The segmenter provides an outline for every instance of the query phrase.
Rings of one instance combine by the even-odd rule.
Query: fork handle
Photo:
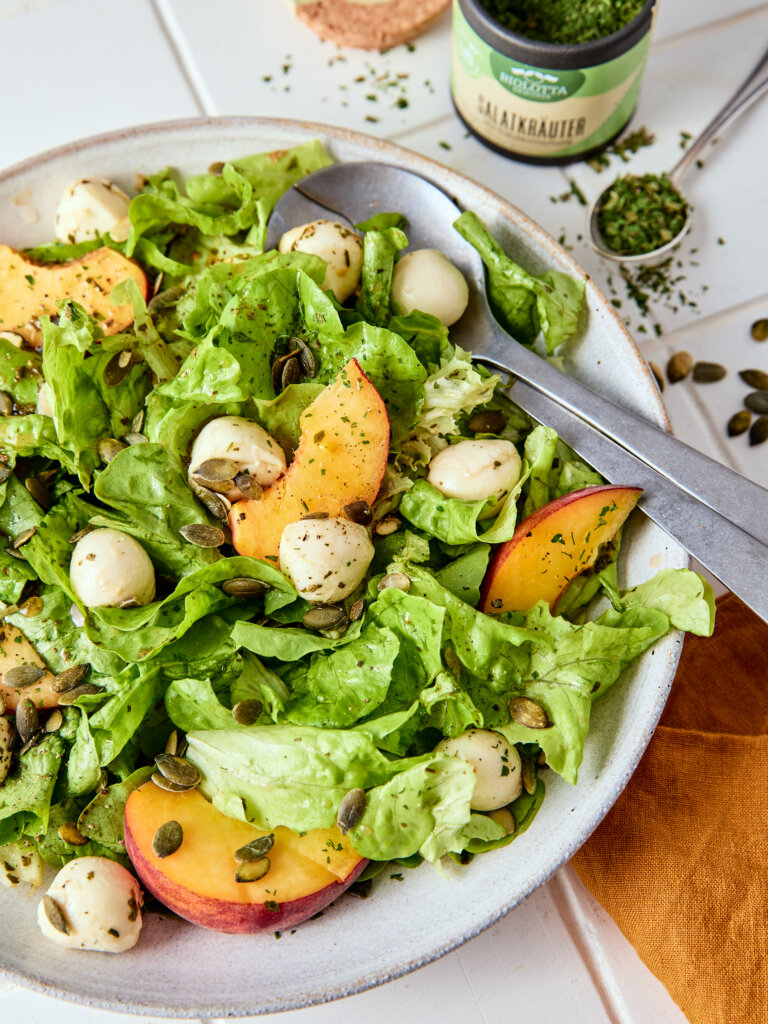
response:
[[[614,403],[558,369],[535,353],[514,341],[496,323],[488,325],[488,334],[477,347],[475,358],[522,380],[591,425],[676,485],[764,544],[768,544],[768,490],[704,455],[638,415]]]
[[[513,386],[511,396],[518,405],[537,420],[552,426],[565,441],[609,481],[643,487],[643,493],[638,506],[650,519],[662,528],[763,619],[768,623],[768,588],[765,584],[765,567],[768,563],[768,547],[678,487],[661,474],[552,399],[518,380]]]

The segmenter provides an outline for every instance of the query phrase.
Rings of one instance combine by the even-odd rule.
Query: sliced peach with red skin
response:
[[[498,548],[486,572],[481,591],[480,609],[487,614],[527,610],[543,599],[553,608],[571,581],[595,563],[601,545],[613,539],[640,497],[642,488],[601,484],[564,495],[541,507],[520,523],[511,539]]]
[[[57,302],[68,298],[81,305],[98,323],[104,333],[109,335],[121,332],[133,322],[133,310],[130,304],[115,306],[110,300],[110,293],[117,284],[133,277],[145,299],[148,293],[147,277],[139,265],[112,248],[102,247],[74,260],[58,264],[36,264],[26,259],[23,254],[6,245],[0,245],[0,329],[21,334],[29,344],[39,347],[43,341],[38,319],[44,315],[56,316],[58,312]]]
[[[262,879],[252,882],[236,881],[234,851],[266,833],[241,820],[228,817],[216,809],[198,790],[170,794],[149,782],[130,793],[125,810],[125,838],[127,852],[143,885],[171,910],[191,922],[218,931],[233,933],[269,932],[295,926],[326,907],[352,884],[367,864],[337,828],[312,830],[300,835],[280,826],[274,830],[274,843],[268,854],[270,867]],[[170,820],[178,821],[183,831],[182,846],[174,853],[161,859],[153,852],[152,841],[159,827]]]
[[[265,490],[261,500],[241,500],[231,508],[230,521],[234,548],[241,554],[277,563],[280,538],[285,527],[311,513],[324,513],[333,517],[343,516],[345,506],[362,499],[372,505],[379,491],[387,462],[389,446],[389,420],[383,399],[354,358],[304,411],[300,417],[301,437],[293,461],[285,473]]]
[[[59,695],[52,690],[54,676],[36,650],[18,628],[7,622],[1,622],[0,627],[0,696],[4,699],[6,711],[15,711],[20,699],[29,698],[40,708],[52,708],[58,705]],[[4,682],[5,674],[9,669],[25,664],[31,664],[44,670],[44,674],[35,684],[22,688],[11,687]]]

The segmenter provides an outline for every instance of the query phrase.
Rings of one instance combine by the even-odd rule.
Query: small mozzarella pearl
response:
[[[483,512],[482,519],[498,513],[498,504],[509,494],[519,481],[522,465],[521,459],[514,444],[505,440],[482,439],[461,441],[444,449],[431,459],[427,476],[428,482],[447,497],[475,501],[495,497],[498,503]]]
[[[435,748],[435,752],[457,757],[467,762],[475,770],[476,780],[471,801],[471,808],[480,811],[491,811],[505,806],[515,800],[522,792],[521,760],[516,748],[497,732],[479,729],[469,729],[457,737],[442,739]]]
[[[235,462],[239,472],[248,472],[262,487],[267,487],[285,472],[286,466],[285,455],[280,445],[257,422],[238,416],[224,416],[212,420],[202,428],[192,447],[189,471],[190,478],[199,465],[211,458],[228,458]],[[243,497],[237,487],[227,492],[226,497],[233,502]]]
[[[290,524],[283,529],[279,549],[280,568],[292,581],[300,596],[314,603],[338,603],[356,588],[363,579],[374,555],[374,548],[365,527],[343,518],[331,518],[324,520],[307,519]]]
[[[317,255],[326,262],[326,274],[321,286],[325,290],[332,290],[338,301],[342,303],[353,294],[359,283],[363,259],[363,246],[359,235],[340,223],[321,219],[293,228],[281,237],[278,248],[281,253],[296,251]]]
[[[75,591],[82,602],[88,607],[116,606],[132,598],[142,604],[151,603],[155,592],[155,576],[152,562],[143,547],[130,535],[116,529],[97,529],[88,533],[77,542],[70,560],[70,577]]]
[[[469,296],[467,283],[461,271],[439,250],[423,249],[407,253],[395,265],[392,286],[392,299],[405,315],[415,310],[431,314],[438,318],[447,327],[459,320],[467,307]]]

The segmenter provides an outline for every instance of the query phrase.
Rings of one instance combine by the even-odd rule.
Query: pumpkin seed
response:
[[[5,717],[0,717],[0,786],[4,783],[10,769],[13,748],[16,737],[16,731],[11,721]]]
[[[122,383],[129,374],[134,361],[133,353],[127,349],[114,354],[109,360],[106,365],[103,372],[103,383],[109,387],[115,387]]]
[[[245,726],[251,726],[256,722],[263,712],[263,702],[258,699],[247,699],[237,702],[232,709],[232,714],[235,721],[239,724]]]
[[[463,668],[460,660],[455,652],[451,647],[447,647],[444,653],[444,658],[449,671],[456,677],[460,679],[462,675]]]
[[[538,752],[536,760],[537,766],[540,768],[547,768],[546,755],[545,751],[540,749]]]
[[[134,596],[125,599],[118,604],[118,608],[122,610],[131,610],[142,606],[141,602]]]
[[[761,342],[768,339],[768,319],[763,318],[755,321],[751,326],[750,334],[755,341]]]
[[[765,442],[768,438],[768,415],[759,416],[752,425],[749,432],[749,443],[751,447]]]
[[[61,711],[56,708],[47,718],[44,728],[47,733],[52,733],[57,731],[63,725],[63,715]]]
[[[395,515],[387,515],[378,522],[373,529],[376,535],[383,537],[388,536],[398,531],[402,524],[401,520]]]
[[[187,792],[194,787],[179,785],[166,778],[159,772],[154,772],[150,778],[155,785],[167,792],[176,793]]]
[[[19,750],[19,755],[20,757],[25,754],[39,743],[42,737],[43,729],[38,728]]]
[[[289,385],[301,382],[302,376],[301,364],[297,358],[291,356],[283,365],[281,376],[281,390],[285,390]]]
[[[17,550],[30,540],[37,532],[37,527],[35,526],[23,531],[14,538],[11,545]]]
[[[303,514],[300,518],[301,521],[319,520],[326,520],[330,518],[328,512],[313,512]]]
[[[175,755],[177,754],[179,745],[178,740],[178,733],[175,728],[170,734],[166,742],[164,750],[165,754]]]
[[[80,698],[84,696],[99,695],[105,692],[103,688],[91,683],[83,683],[69,689],[61,694],[58,699],[59,706],[71,706]]]
[[[535,763],[531,760],[527,758],[522,758],[521,775],[523,789],[527,794],[532,795],[535,793],[537,786],[537,772]]]
[[[276,394],[279,394],[281,390],[281,384],[283,365],[285,357],[274,359],[271,370],[271,383]]]
[[[9,544],[3,548],[6,554],[18,560],[27,561],[26,555],[21,551],[13,547],[13,545]],[[6,614],[11,614],[7,611],[6,609]]]
[[[365,608],[365,603],[363,598],[359,598],[354,602],[349,611],[349,618],[351,622],[359,620],[363,615]]]
[[[260,860],[269,853],[274,844],[274,834],[271,833],[257,838],[235,851],[234,858],[238,863],[246,863]]]
[[[402,572],[396,571],[387,574],[379,581],[377,589],[381,591],[392,588],[407,592],[410,588],[411,584],[411,580],[409,576]]]
[[[0,462],[0,483],[5,482],[11,475],[13,471],[11,466],[4,462]]]
[[[752,418],[750,412],[746,410],[740,410],[729,419],[727,426],[727,432],[729,437],[734,437],[743,434],[749,428]]]
[[[131,446],[138,444],[148,443],[148,438],[140,432],[134,431],[130,431],[121,437],[121,439],[126,445]]]
[[[471,432],[477,434],[477,433],[500,434],[506,426],[508,419],[504,414],[499,411],[493,410],[485,410],[476,413],[471,416],[468,422],[468,427]]]
[[[745,397],[744,402],[746,408],[755,413],[760,415],[764,414],[768,414],[768,392],[764,391],[755,391],[750,393]]]
[[[53,898],[46,894],[42,898],[42,904],[45,915],[48,921],[55,930],[65,935],[69,935],[69,927],[64,913],[61,907]]]
[[[722,379],[726,376],[727,372],[726,368],[720,364],[712,362],[699,361],[694,364],[692,372],[693,380],[697,383],[711,383],[716,382]]]
[[[676,383],[684,379],[691,371],[693,367],[693,360],[691,354],[686,351],[679,351],[672,356],[668,362],[667,367],[667,377],[670,383]]]
[[[38,712],[35,704],[30,698],[25,698],[17,704],[15,720],[17,730],[21,739],[24,743],[35,733],[38,727]]]
[[[0,391],[0,416],[5,417],[13,415],[13,399],[6,391]]]
[[[25,487],[34,499],[47,511],[52,507],[53,501],[48,489],[37,477],[30,477],[25,480]]]
[[[234,487],[234,478],[238,472],[238,466],[232,459],[224,458],[211,458],[202,463],[192,471],[192,477],[197,484],[219,493],[225,493]]]
[[[340,803],[337,814],[337,825],[342,834],[345,835],[360,822],[365,811],[366,801],[365,791],[361,788],[354,788],[347,793]]]
[[[65,822],[60,825],[58,829],[58,834],[60,839],[69,845],[74,846],[81,846],[86,845],[89,841],[79,830],[75,822]]]
[[[317,605],[306,612],[302,619],[302,623],[306,628],[316,630],[326,630],[339,628],[347,617],[343,609],[337,606],[325,605]]]
[[[301,338],[294,338],[293,341],[297,344],[299,349],[298,356],[301,368],[305,377],[313,378],[316,373],[316,361],[314,356],[308,345]]]
[[[67,538],[67,544],[76,544],[81,539],[89,533],[93,531],[94,527],[89,524]]]
[[[664,392],[665,384],[663,374],[661,370],[655,362],[649,360],[648,365],[653,375],[660,392]]]
[[[271,589],[269,585],[260,580],[246,577],[236,577],[229,580],[224,581],[221,586],[222,591],[229,596],[245,599],[251,599],[263,596],[267,592]]]
[[[239,863],[235,871],[235,880],[239,883],[248,883],[260,880],[269,872],[271,865],[270,861],[268,857],[263,857],[255,861],[251,861]]]
[[[547,713],[541,704],[531,698],[522,695],[511,698],[508,703],[510,718],[520,725],[532,729],[547,729],[551,724]]]
[[[192,489],[196,496],[213,516],[223,523],[228,523],[229,510],[231,509],[231,502],[222,494],[217,493],[192,481]]]
[[[225,540],[225,536],[222,530],[217,527],[210,526],[206,524],[195,523],[181,527],[179,532],[186,540],[195,545],[204,548],[217,548],[224,544]]]
[[[68,691],[79,685],[87,675],[90,670],[90,665],[86,664],[80,664],[69,667],[56,675],[51,685],[52,692],[63,693]]]
[[[108,437],[102,439],[98,442],[97,449],[99,456],[103,463],[108,464],[123,450],[128,446],[125,443],[115,438]]]
[[[350,503],[344,507],[344,513],[354,523],[365,526],[371,525],[372,517],[372,511],[370,506],[367,501],[361,499]]]
[[[256,479],[247,472],[239,472],[234,479],[234,484],[240,491],[243,498],[251,500],[260,500],[263,496],[263,488]]]
[[[41,613],[43,609],[43,599],[38,595],[33,595],[22,604],[19,610],[25,617],[30,618],[35,617]]]
[[[758,369],[747,369],[739,373],[740,378],[751,388],[762,391],[768,391],[768,373]]]
[[[198,785],[201,780],[201,774],[198,768],[191,762],[179,756],[164,753],[156,755],[154,759],[159,771],[166,779],[175,784],[188,788],[193,788]]]
[[[144,418],[144,411],[142,408],[136,415],[132,421],[131,427],[131,431],[137,433],[141,431],[143,426]]]
[[[222,174],[224,163],[221,161],[215,161],[209,165],[208,173],[214,176],[220,177]]]
[[[183,295],[185,290],[183,285],[180,285],[157,292],[149,302],[148,307],[150,314],[154,315],[176,304],[177,300]],[[160,278],[158,285],[162,282]]]
[[[178,851],[182,844],[183,840],[183,829],[179,822],[174,820],[170,820],[159,827],[155,833],[152,842],[152,848],[153,852],[157,857],[162,859],[171,855]]]
[[[503,828],[508,836],[515,832],[517,826],[514,816],[509,806],[496,809],[490,812],[488,816]]]
[[[30,663],[26,663],[9,668],[4,672],[2,677],[3,685],[16,689],[20,689],[28,687],[38,682],[45,674],[45,670],[39,666]]]

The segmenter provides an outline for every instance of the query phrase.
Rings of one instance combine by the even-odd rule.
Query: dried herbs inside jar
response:
[[[671,241],[683,230],[688,214],[688,204],[666,175],[647,174],[642,176],[628,175],[618,178],[605,193],[598,209],[598,228],[605,244],[621,255],[640,255],[651,252]]]
[[[603,38],[619,30],[635,18],[644,7],[644,0],[581,0],[575,4],[572,0],[480,0],[481,4],[494,19],[504,27],[528,38],[556,44],[577,44]]]

